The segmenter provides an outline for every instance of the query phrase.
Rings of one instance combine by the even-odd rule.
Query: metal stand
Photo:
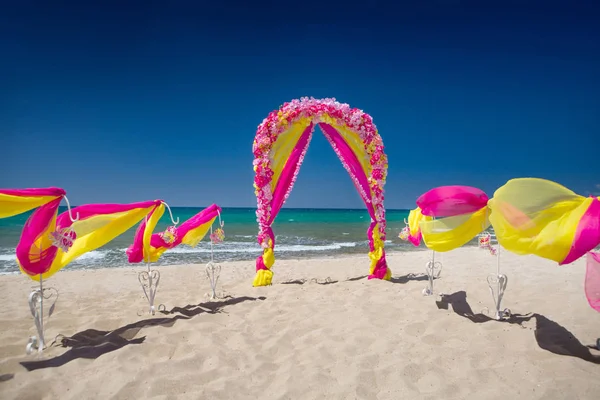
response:
[[[44,300],[52,300],[47,315],[48,320],[53,313],[58,296],[58,291],[54,288],[43,288],[43,283],[42,274],[40,274],[40,284],[39,289],[35,289],[30,293],[28,301],[29,303],[31,313],[33,317],[37,332],[37,336],[31,336],[26,347],[26,353],[30,354],[36,349],[39,355],[42,353],[46,346],[44,334]]]
[[[428,296],[433,295],[434,291],[434,279],[439,278],[442,270],[442,263],[438,261],[435,261],[435,256],[436,252],[432,250],[432,257],[430,261],[426,263],[425,271],[428,277],[428,287],[424,288],[422,292],[424,296]]]
[[[30,354],[36,349],[39,356],[46,347],[44,332],[44,300],[50,301],[50,306],[47,313],[47,319],[49,319],[55,310],[55,306],[59,296],[58,290],[52,287],[46,288],[43,287],[43,274],[39,274],[39,288],[35,288],[30,294],[28,298],[29,307],[36,327],[37,336],[31,336],[26,347],[26,353]],[[76,239],[76,235],[70,226],[50,233],[49,238],[53,246],[58,248],[67,253]],[[65,195],[63,198],[67,204],[68,214],[71,221],[73,223],[79,220],[79,213],[74,217],[72,213],[70,202]],[[40,244],[39,253],[39,258],[42,259],[43,255],[43,249]]]
[[[210,283],[212,292],[213,293],[207,294],[210,300],[214,300],[222,297],[216,291],[218,280],[220,276],[221,270],[221,265],[214,262],[214,251],[213,228],[211,224],[210,231],[210,253],[211,257],[210,261],[206,265],[206,273]],[[221,221],[219,212],[219,222],[221,231],[225,223]]]
[[[492,235],[488,232],[484,232],[480,237],[480,247],[489,249],[492,255],[495,255],[496,259],[496,274],[490,274],[487,279],[489,289],[493,299],[495,308],[495,312],[493,317],[497,320],[501,320],[511,315],[509,309],[501,310],[501,305],[508,281],[507,275],[500,273],[500,248],[496,236]],[[484,243],[488,243],[482,246],[482,238]]]
[[[159,284],[160,278],[160,272],[157,270],[150,270],[150,261],[147,261],[147,271],[143,271],[138,274],[138,279],[142,287],[144,293],[148,301],[149,305],[149,313],[155,316],[155,309],[154,302],[157,289]]]
[[[144,252],[144,259],[146,263],[147,269],[146,271],[141,271],[138,275],[138,280],[143,290],[145,296],[149,304],[149,312],[151,315],[155,315],[156,310],[154,305],[156,293],[160,282],[160,272],[157,270],[151,270],[150,263],[150,255]],[[166,207],[169,212],[170,217],[173,224],[173,229],[179,222],[179,217],[175,220],[168,204],[164,202],[162,202]],[[147,225],[148,220],[147,215],[145,219]],[[171,240],[175,240],[174,236]],[[159,304],[159,311],[161,307]]]

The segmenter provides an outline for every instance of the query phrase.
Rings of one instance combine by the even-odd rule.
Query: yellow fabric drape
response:
[[[24,213],[33,209],[37,208],[54,200],[62,196],[16,196],[0,193],[0,218],[7,218]]]
[[[485,207],[475,212],[456,216],[436,219],[422,220],[420,226],[424,242],[428,248],[438,252],[444,252],[452,250],[462,246],[470,241],[481,232],[489,227],[490,223],[488,216],[489,210]]]
[[[493,226],[500,244],[509,251],[522,255],[529,254],[534,254],[560,263],[568,254],[574,241],[576,231],[579,222],[593,200],[579,195],[559,184],[548,180],[533,178],[521,178],[511,180],[497,190],[489,203],[491,211],[490,220]]]
[[[49,270],[41,277],[45,280],[77,258],[86,253],[99,248],[130,229],[144,218],[156,205],[145,208],[137,208],[129,211],[110,214],[97,215],[80,221],[74,221],[70,228],[76,233],[77,237],[70,249],[66,252],[59,248],[55,258]],[[29,277],[34,280],[39,281],[39,275]],[[42,235],[43,240],[49,240],[46,235]]]

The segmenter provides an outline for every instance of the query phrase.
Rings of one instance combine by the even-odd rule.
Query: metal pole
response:
[[[44,331],[44,324],[43,311],[44,313],[43,302],[44,297],[43,288],[43,275],[41,274],[39,275],[40,285],[40,308],[39,319],[41,328],[40,333],[40,341],[39,345],[38,352],[42,352],[45,346]]]

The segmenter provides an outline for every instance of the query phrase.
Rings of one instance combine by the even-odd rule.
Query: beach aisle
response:
[[[463,248],[441,255],[444,268],[434,290],[447,294],[445,302],[436,303],[440,296],[423,297],[421,293],[427,282],[420,276],[431,253],[426,250],[388,254],[394,281],[367,280],[368,260],[365,254],[336,259],[276,260],[273,287],[252,288],[253,262],[224,262],[218,289],[233,297],[211,302],[205,300],[210,288],[203,265],[163,266],[156,302],[165,305],[167,312],[150,317],[136,274],[143,266],[114,269],[61,271],[46,283],[60,290],[58,303],[45,332],[49,343],[60,333],[70,338],[73,348],[51,347],[44,352],[45,361],[36,361],[36,355],[25,356],[25,343],[36,332],[26,299],[34,282],[21,275],[0,276],[0,392],[2,399],[131,399],[146,398],[169,399],[498,399],[597,399],[600,393],[600,352],[588,348],[600,335],[600,315],[588,306],[583,290],[585,259],[562,267],[543,259],[502,253],[502,271],[509,279],[503,303],[514,314],[532,314],[505,322],[490,321],[485,315],[472,315],[494,306],[485,278],[495,269],[495,258],[478,248]]]

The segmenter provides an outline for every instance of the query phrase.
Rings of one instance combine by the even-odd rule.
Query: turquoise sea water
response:
[[[290,209],[284,208],[280,212],[273,226],[276,237],[276,257],[281,259],[332,256],[351,253],[368,253],[368,244],[366,233],[371,219],[366,210],[328,209]],[[224,222],[225,242],[214,247],[215,258],[219,261],[238,260],[254,260],[262,251],[256,241],[257,229],[255,208],[224,208],[221,215]],[[132,243],[135,227],[98,250],[85,254],[66,268],[120,267],[128,265],[125,250]],[[19,240],[22,227],[31,213],[26,213],[15,217],[0,220],[0,273],[17,272],[15,248]],[[195,249],[182,245],[165,253],[159,260],[159,264],[206,263],[210,258],[210,244],[208,234]],[[410,244],[402,241],[396,236],[404,226],[403,220],[408,216],[408,210],[387,210],[388,232],[386,246],[386,251],[391,252],[401,250],[409,251],[416,249]],[[173,207],[173,215],[182,222],[199,212],[203,208]],[[167,211],[157,227],[157,232],[162,231],[171,224]],[[65,206],[59,212],[66,211]]]

